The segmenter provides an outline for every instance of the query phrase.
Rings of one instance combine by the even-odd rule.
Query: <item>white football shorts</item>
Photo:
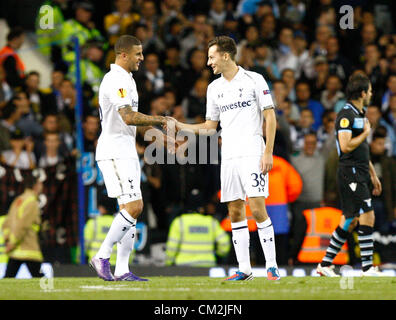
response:
[[[139,160],[130,158],[128,159],[122,159],[98,160],[98,166],[102,173],[108,195],[111,198],[117,198],[119,204],[126,204],[126,203],[142,199],[141,189],[140,191],[141,170]]]
[[[264,175],[260,170],[260,163],[261,157],[244,157],[240,158],[236,158],[222,161],[221,168],[221,202],[228,202],[240,199],[245,201],[247,197],[263,197],[267,198],[269,194],[268,187],[268,173]]]

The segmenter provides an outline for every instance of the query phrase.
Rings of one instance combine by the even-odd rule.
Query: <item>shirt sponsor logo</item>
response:
[[[340,121],[340,127],[343,128],[347,128],[349,125],[349,120],[346,118],[342,118]]]
[[[120,98],[125,98],[126,96],[126,90],[122,88],[118,89],[117,93]]]
[[[244,108],[248,106],[251,106],[251,102],[250,100],[248,101],[240,101],[230,104],[222,106],[220,106],[220,111],[222,112],[226,112],[226,111],[238,108]]]
[[[270,90],[263,90],[263,94],[265,95],[270,94]]]

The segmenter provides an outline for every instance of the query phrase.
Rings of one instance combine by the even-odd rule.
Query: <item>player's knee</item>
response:
[[[140,215],[143,210],[143,201],[139,200],[137,201],[135,201],[125,204],[125,209],[129,214],[129,215],[135,219],[137,219]]]
[[[252,216],[254,217],[256,221],[261,222],[267,220],[268,216],[266,210],[261,210],[255,209],[250,212],[252,212]]]

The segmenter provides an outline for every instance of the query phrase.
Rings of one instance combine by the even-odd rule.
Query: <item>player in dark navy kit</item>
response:
[[[339,158],[339,165],[337,175],[337,182],[340,194],[342,211],[343,213],[340,224],[334,232],[331,239],[330,244],[322,261],[317,267],[317,271],[321,276],[334,277],[339,276],[334,271],[333,260],[345,242],[349,232],[353,232],[359,221],[358,235],[362,264],[362,276],[382,276],[381,272],[373,264],[373,239],[374,213],[371,201],[371,194],[378,196],[383,189],[369,158],[369,146],[366,139],[371,129],[369,122],[365,115],[364,107],[370,103],[372,92],[372,86],[367,76],[361,73],[350,76],[346,91],[348,101],[343,109],[339,111],[336,121],[336,139]]]

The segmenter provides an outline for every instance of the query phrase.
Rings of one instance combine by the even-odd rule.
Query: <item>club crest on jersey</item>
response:
[[[263,90],[263,94],[265,95],[270,94],[270,90]]]
[[[347,128],[349,125],[349,120],[346,118],[342,118],[340,121],[340,127],[343,128]]]
[[[119,88],[117,93],[120,98],[125,98],[126,96],[126,90],[122,88]]]

